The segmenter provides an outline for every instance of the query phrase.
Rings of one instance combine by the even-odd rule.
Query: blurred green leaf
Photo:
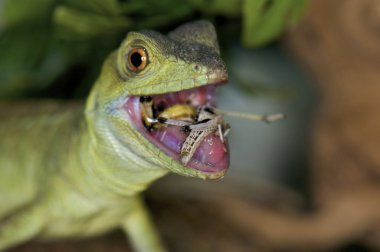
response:
[[[37,20],[44,20],[48,19],[51,13],[53,7],[56,0],[35,0],[31,1],[19,0],[3,0],[3,4],[0,9],[0,19],[4,26],[9,28],[10,27],[22,24],[26,24],[31,21],[34,22]]]
[[[240,15],[241,9],[242,3],[243,5],[243,0],[233,0],[235,1],[227,0],[211,0],[207,1],[203,0],[189,0],[190,3],[196,8],[200,11],[201,11],[207,14],[217,15],[221,15],[229,17],[235,17],[239,15]]]
[[[65,6],[60,6],[55,9],[53,19],[54,17],[54,22],[62,36],[65,36],[77,38],[85,38],[115,33],[127,30],[131,26],[131,22],[128,18],[121,16],[108,16],[91,12],[81,10]]]
[[[44,47],[46,46],[48,39],[47,27],[42,26],[37,23],[30,23],[32,24],[15,27],[5,30],[0,38],[0,48],[4,48],[0,52],[0,95],[5,96],[13,96],[28,86],[34,88],[38,88],[48,83],[30,83],[38,71],[38,67],[44,56]],[[24,35],[26,34],[30,35],[27,37]]]
[[[102,14],[108,16],[117,15],[122,13],[120,6],[121,1],[115,0],[79,0],[81,1],[75,0],[62,0],[61,5],[80,10],[88,12],[92,12],[98,14]]]
[[[277,1],[271,0],[245,0],[243,7],[243,29],[242,40],[244,45],[248,47],[257,47],[263,45],[278,38],[289,25],[293,25],[301,15],[305,7],[306,1],[304,0],[281,0]]]

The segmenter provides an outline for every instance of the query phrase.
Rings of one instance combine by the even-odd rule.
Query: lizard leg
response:
[[[40,205],[34,205],[22,209],[0,221],[0,251],[7,249],[30,239],[34,237],[39,233],[43,226],[44,221],[44,217],[41,213],[41,209]]]
[[[158,252],[163,252],[167,251],[164,247],[157,232],[149,214],[146,207],[141,198],[138,198],[134,203],[134,207],[122,224],[122,227],[128,235],[134,249],[139,252],[149,252],[153,251]]]

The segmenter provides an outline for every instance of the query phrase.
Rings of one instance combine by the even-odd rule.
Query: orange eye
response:
[[[128,69],[134,72],[139,72],[143,70],[144,70],[147,65],[148,61],[148,56],[146,51],[145,48],[141,47],[135,47],[130,50],[128,54],[128,60],[127,58],[128,64]]]

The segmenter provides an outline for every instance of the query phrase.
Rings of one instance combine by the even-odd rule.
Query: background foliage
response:
[[[167,0],[83,0],[79,1],[69,0],[36,0],[32,1],[16,0],[0,0],[0,98],[47,97],[72,98],[86,95],[93,82],[97,77],[102,61],[110,51],[114,49],[129,30],[152,29],[167,32],[181,23],[197,19],[207,19],[217,24],[217,28],[222,31],[222,43],[230,37],[240,37],[244,46],[252,48],[264,45],[280,36],[285,29],[294,24],[301,14],[305,4],[305,0],[284,0],[280,1],[260,0],[241,0],[237,1],[221,0],[189,0],[185,1]]]

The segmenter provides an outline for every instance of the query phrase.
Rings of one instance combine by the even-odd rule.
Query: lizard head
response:
[[[199,145],[190,161],[185,165],[180,162],[180,149],[186,138],[186,133],[177,126],[168,126],[158,130],[147,127],[142,117],[142,100],[149,99],[152,103],[155,113],[175,104],[186,104],[196,109],[204,105],[216,106],[215,88],[222,84],[226,83],[228,77],[225,63],[221,59],[216,33],[212,24],[206,21],[198,21],[180,26],[166,36],[154,31],[146,30],[138,32],[130,32],[117,50],[110,55],[103,66],[102,72],[93,90],[87,103],[86,112],[96,111],[102,118],[102,127],[107,127],[118,139],[120,144],[129,146],[136,155],[143,158],[152,164],[182,175],[211,179],[221,178],[229,167],[229,156],[227,143],[212,133],[205,137]]]

